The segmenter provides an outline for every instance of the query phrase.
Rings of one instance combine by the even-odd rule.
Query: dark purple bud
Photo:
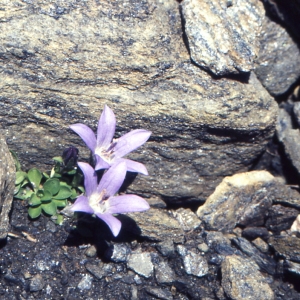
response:
[[[65,166],[71,166],[69,165],[75,166],[77,163],[79,150],[75,147],[74,146],[70,146],[70,147],[64,150],[62,156],[64,163]]]

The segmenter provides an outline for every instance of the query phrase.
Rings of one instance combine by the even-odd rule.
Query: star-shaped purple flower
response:
[[[105,222],[111,230],[115,237],[119,234],[121,227],[121,222],[115,217],[112,214],[135,212],[145,211],[150,208],[146,200],[138,196],[129,194],[114,196],[122,185],[126,175],[126,162],[121,162],[114,165],[105,172],[99,184],[97,182],[97,175],[94,169],[88,163],[79,162],[78,164],[84,175],[85,195],[80,195],[70,209],[73,211],[79,211],[94,214]]]
[[[137,172],[148,176],[147,168],[142,164],[138,162],[123,158],[126,155],[141,146],[149,139],[151,132],[146,130],[141,129],[133,130],[119,138],[120,139],[112,140],[115,133],[116,119],[112,110],[106,105],[100,117],[97,130],[97,138],[92,130],[88,126],[79,123],[71,125],[70,128],[79,135],[94,155],[96,159],[96,163],[95,170],[105,169],[109,168],[114,164],[122,161],[126,162],[127,171]]]

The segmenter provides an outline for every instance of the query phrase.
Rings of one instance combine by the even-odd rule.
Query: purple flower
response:
[[[113,139],[114,133],[115,135],[116,120],[114,113],[106,104],[100,117],[97,130],[97,138],[92,130],[88,126],[79,123],[71,125],[70,128],[78,134],[95,156],[96,162],[95,170],[105,169],[109,168],[114,164],[122,161],[126,162],[127,169],[128,171],[137,172],[148,176],[147,168],[142,164],[138,162],[123,158],[121,158],[141,146],[149,139],[151,132],[146,130],[141,129],[133,130],[118,139]]]
[[[148,203],[142,198],[138,196],[129,194],[114,196],[114,195],[120,188],[126,176],[126,163],[122,162],[114,165],[105,172],[99,184],[97,182],[97,175],[94,169],[88,163],[79,162],[78,165],[84,174],[85,196],[83,195],[79,196],[75,202],[71,207],[71,210],[84,212],[94,214],[105,222],[111,230],[115,237],[119,234],[121,227],[121,222],[111,214],[135,212],[144,211],[150,208]]]

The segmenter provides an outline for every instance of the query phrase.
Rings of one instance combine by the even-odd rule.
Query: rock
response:
[[[298,263],[293,262],[286,260],[284,264],[285,269],[289,270],[288,271],[297,275],[300,276],[300,264]]]
[[[193,212],[190,209],[180,208],[175,211],[173,211],[173,216],[177,219],[181,226],[184,231],[188,231],[193,230],[197,228],[201,225],[201,222],[194,212],[193,214]]]
[[[92,281],[93,277],[89,275],[87,274],[83,276],[81,280],[78,284],[77,287],[81,290],[90,290],[92,285]]]
[[[108,258],[117,263],[120,262],[124,262],[126,261],[128,256],[131,252],[130,248],[125,244],[114,244],[108,249],[105,255]]]
[[[79,149],[80,160],[88,160],[89,154],[81,139],[67,128],[71,124],[82,122],[95,130],[99,116],[105,104],[112,108],[117,118],[117,137],[135,128],[144,128],[153,132],[149,141],[140,149],[130,154],[130,158],[144,163],[148,169],[150,176],[137,176],[127,191],[146,197],[158,197],[166,202],[178,204],[205,200],[224,176],[248,170],[265,148],[266,144],[273,135],[278,105],[252,73],[246,83],[226,78],[216,80],[191,62],[189,54],[183,39],[182,24],[177,1],[146,0],[142,2],[130,1],[116,3],[106,0],[100,2],[90,0],[61,4],[64,9],[62,15],[49,7],[49,1],[42,0],[37,2],[18,2],[18,10],[11,1],[3,4],[0,13],[0,66],[2,71],[0,86],[0,115],[9,147],[17,152],[25,169],[32,167],[32,163],[43,170],[49,169],[52,157],[60,155],[65,148],[71,145]],[[261,3],[253,0],[227,9],[231,10],[252,5],[252,13]],[[256,22],[247,36],[254,37]],[[236,31],[244,27],[237,23]]]
[[[226,2],[218,0],[209,1],[191,0],[186,0],[181,4],[184,21],[184,27],[188,40],[192,60],[198,65],[212,72],[217,75],[222,75],[235,74],[245,72],[250,72],[253,68],[255,58],[258,53],[259,45],[257,38],[261,28],[261,24],[264,17],[264,11],[263,6],[260,2],[251,0],[246,2],[238,0],[234,1]]]
[[[159,252],[164,256],[169,257],[173,257],[175,253],[175,249],[173,241],[174,240],[168,239],[161,241],[156,247]]]
[[[264,227],[247,227],[243,230],[242,235],[242,236],[250,240],[253,240],[257,238],[262,238],[263,240],[267,240],[269,236],[269,234],[268,230]]]
[[[300,212],[296,209],[288,207],[285,207],[281,205],[273,205],[269,210],[265,225],[267,229],[275,233],[275,234],[279,234],[282,231],[290,229],[293,223],[293,222],[299,213]]]
[[[272,96],[279,96],[285,93],[297,80],[300,74],[300,51],[297,44],[283,27],[277,23],[265,18],[259,40],[260,40],[260,50],[256,62],[255,73],[259,79]]]
[[[209,251],[209,248],[207,244],[205,243],[200,243],[200,245],[199,243],[197,247],[198,249],[198,250],[205,253]]]
[[[269,247],[267,243],[259,237],[252,241],[252,242],[261,252],[266,253],[269,251]]]
[[[107,275],[107,271],[104,267],[102,263],[101,263],[97,265],[90,263],[86,263],[85,266],[86,270],[96,277],[97,279],[101,279],[103,277]]]
[[[292,233],[293,232],[297,232],[300,233],[300,215],[298,215],[296,219],[294,221],[290,229]]]
[[[232,239],[233,243],[245,254],[254,261],[255,261],[258,266],[259,266],[260,270],[267,273],[271,275],[275,275],[276,269],[276,261],[272,258],[265,254],[260,252],[256,247],[252,245],[252,243],[241,237],[237,237]]]
[[[155,277],[158,283],[161,284],[170,284],[174,282],[176,277],[175,273],[174,272],[168,264],[167,262],[162,261],[155,265]]]
[[[187,274],[192,275],[199,277],[205,276],[208,272],[208,265],[206,259],[194,251],[189,250],[185,248],[185,247],[181,245],[177,245],[177,250],[181,257],[183,261],[184,267]]]
[[[9,215],[11,208],[13,197],[15,185],[15,165],[4,138],[0,131],[0,150],[1,154],[0,165],[0,190],[1,194],[0,199],[0,240],[6,238],[9,230]]]
[[[96,256],[97,252],[97,250],[95,246],[90,246],[90,248],[89,246],[85,252],[85,255],[88,257],[92,257]]]
[[[129,257],[127,263],[127,267],[131,269],[138,274],[146,278],[148,278],[152,276],[153,270],[153,266],[150,253],[146,252],[140,253],[136,252],[132,252],[132,253]]]
[[[226,177],[211,196],[206,200],[205,204],[199,207],[197,211],[198,216],[208,230],[232,231],[237,224],[241,224],[245,226],[258,225],[263,225],[265,213],[272,204],[272,199],[270,189],[270,184],[275,184],[274,177],[266,171],[252,171],[252,172],[236,174],[230,177]]]
[[[285,107],[280,109],[276,129],[277,137],[284,147],[284,150],[287,156],[299,173],[300,173],[300,152],[299,154],[300,149],[299,142],[300,136],[299,129],[294,129],[292,124],[292,120],[290,115],[287,111],[290,109],[289,104],[286,104]]]
[[[285,259],[300,263],[300,240],[298,237],[292,236],[271,236],[268,242],[270,246],[272,246],[279,255],[284,257]]]
[[[173,241],[182,242],[184,238],[184,233],[178,221],[164,210],[151,208],[148,211],[139,213],[131,213],[127,215],[133,219],[138,226],[138,229],[132,225],[132,227],[127,226],[127,230],[128,230],[134,233],[135,232],[140,235],[157,241],[163,241],[168,239],[172,239]]]
[[[42,290],[45,284],[44,280],[42,276],[43,275],[38,274],[34,276],[33,276],[31,280],[30,281],[30,285],[29,287],[31,292],[36,292]]]
[[[298,23],[299,18],[300,14],[300,1],[298,0],[291,1],[287,2],[283,0],[264,0],[265,5],[267,10],[270,15],[275,18],[277,22],[281,23],[288,27],[289,29],[295,37],[299,39],[300,37],[300,27]]]
[[[274,294],[272,290],[266,281],[266,280],[258,270],[257,266],[252,260],[248,259],[244,259],[238,256],[235,255],[226,257],[222,265],[222,286],[227,296],[231,299],[238,300],[247,299],[266,300],[270,300],[274,299]]]
[[[209,248],[212,249],[217,253],[223,256],[224,255],[231,255],[235,253],[236,251],[237,250],[232,247],[230,239],[225,236],[224,235],[222,232],[217,232],[209,231],[211,232],[207,232],[206,241],[208,245]]]
[[[172,294],[169,290],[153,287],[148,287],[145,289],[148,294],[155,297],[155,298],[165,300],[173,300],[173,298]]]

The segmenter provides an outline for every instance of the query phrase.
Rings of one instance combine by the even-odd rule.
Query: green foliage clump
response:
[[[28,201],[28,214],[33,219],[39,217],[42,213],[48,216],[53,216],[58,224],[62,223],[63,219],[63,216],[59,214],[59,210],[64,208],[68,205],[68,201],[72,201],[76,199],[78,195],[84,192],[84,188],[81,186],[82,178],[82,174],[77,167],[77,158],[78,150],[73,147],[69,147],[64,153],[62,157],[54,157],[54,166],[49,173],[42,173],[38,168],[32,168],[27,172],[22,171],[19,161],[15,153],[12,152],[16,166],[16,180],[15,185],[14,198]],[[68,150],[71,151],[71,156],[65,155]],[[76,150],[74,155],[74,149]]]

